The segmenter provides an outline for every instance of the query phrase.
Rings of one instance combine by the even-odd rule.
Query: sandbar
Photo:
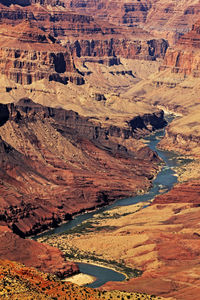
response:
[[[92,282],[96,281],[96,277],[86,274],[82,273],[81,273],[74,275],[70,277],[65,278],[63,281],[70,282],[77,284],[80,286],[83,286],[87,284],[94,283]]]

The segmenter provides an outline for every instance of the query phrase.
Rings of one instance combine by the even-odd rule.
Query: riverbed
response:
[[[52,235],[63,233],[68,230],[74,228],[78,225],[80,225],[83,221],[88,220],[96,214],[100,214],[105,212],[116,207],[132,205],[141,202],[147,202],[153,199],[157,195],[164,193],[170,190],[177,181],[177,177],[175,173],[174,168],[180,165],[181,161],[179,157],[174,153],[157,149],[157,145],[165,133],[164,129],[163,129],[148,137],[144,141],[152,150],[157,152],[159,156],[163,161],[163,164],[161,170],[155,179],[152,184],[152,188],[145,194],[132,197],[115,201],[115,202],[107,206],[91,212],[76,216],[73,220],[58,227],[42,234],[36,237],[43,237],[46,235]],[[87,274],[97,278],[94,282],[87,286],[98,288],[99,287],[108,281],[122,281],[125,279],[125,275],[105,267],[96,266],[89,264],[78,263],[79,267],[81,273]]]

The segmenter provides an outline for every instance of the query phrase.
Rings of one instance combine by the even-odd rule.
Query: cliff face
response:
[[[119,26],[109,23],[107,19],[103,20],[91,16],[79,13],[70,11],[69,8],[61,9],[57,6],[50,9],[42,5],[40,6],[33,6],[22,7],[18,6],[4,7],[2,6],[0,13],[0,22],[14,25],[19,23],[24,20],[28,20],[34,24],[37,22],[37,26],[55,37],[62,39],[64,44],[69,48],[72,54],[76,54],[78,56],[119,56],[127,58],[132,58],[152,60],[164,57],[168,44],[165,40],[152,38],[148,33],[141,29],[132,29],[124,27],[120,28]],[[136,6],[141,5],[136,2]],[[127,5],[126,10],[129,10]]]
[[[160,68],[161,72],[163,70],[170,69],[172,73],[179,73],[185,75],[191,75],[194,77],[200,77],[200,71],[199,73],[200,63],[199,55],[200,53],[200,22],[198,21],[197,23],[192,26],[192,30],[188,33],[182,36],[179,40],[177,44],[174,48],[168,48],[163,64]]]
[[[73,112],[60,109],[54,109],[35,104],[28,99],[20,102],[16,105],[3,106],[3,116],[8,107],[9,113],[9,120],[0,128],[1,144],[1,222],[8,225],[13,231],[22,236],[36,233],[71,217],[74,213],[108,203],[116,198],[121,198],[132,194],[137,190],[146,189],[150,184],[150,180],[156,172],[158,159],[155,154],[149,152],[145,147],[139,151],[131,152],[121,145],[111,142],[109,136],[121,136],[126,138],[134,134],[131,126],[128,133],[116,127],[102,128]],[[147,122],[155,126],[156,119],[161,122],[161,128],[164,124],[161,114],[153,117]],[[149,130],[146,122],[144,130]]]
[[[14,27],[8,26],[0,26],[0,33],[1,38],[0,47],[0,72],[17,83],[24,84],[30,84],[34,81],[46,78],[49,80],[59,81],[65,84],[69,81],[75,81],[79,76],[81,84],[82,79],[75,69],[71,55],[62,47],[55,43],[55,39],[49,35],[48,36],[42,31],[33,26],[27,21],[26,21]]]
[[[196,129],[191,126],[198,127],[199,129],[199,121],[195,122],[188,123],[188,128],[190,128],[190,132],[185,132],[180,129],[181,128],[176,129],[176,124],[172,123],[170,127],[166,129],[166,134],[163,140],[159,143],[159,147],[170,151],[176,151],[184,155],[192,155],[195,157],[199,158],[200,156],[199,134],[199,132],[194,130]],[[180,126],[182,122],[183,129],[184,127],[184,117],[183,120],[180,120]]]
[[[178,2],[161,0],[160,1],[154,0],[128,1],[120,1],[92,0],[88,1],[78,0],[67,1],[53,0],[8,0],[10,1],[1,0],[1,3],[9,7],[4,8],[1,14],[5,18],[11,20],[18,19],[17,15],[21,17],[28,15],[30,17],[34,15],[38,23],[42,21],[45,21],[47,27],[47,22],[53,22],[50,29],[61,36],[67,29],[70,33],[70,26],[68,26],[68,21],[70,17],[75,20],[78,16],[79,22],[78,26],[73,20],[71,28],[71,32],[80,31],[87,33],[102,32],[102,22],[104,22],[104,32],[111,33],[116,29],[116,26],[133,27],[142,27],[155,33],[162,32],[173,32],[174,35],[188,31],[192,24],[199,19],[199,10],[200,6],[198,2],[194,0],[190,1],[182,0]],[[31,4],[38,4],[46,8],[48,5],[58,11],[53,12],[49,14],[42,9],[37,7],[33,10],[29,8]],[[8,6],[11,4],[15,4],[22,5],[14,9]],[[95,16],[96,22],[94,22],[94,18],[89,19],[88,15]],[[65,17],[65,24],[59,24],[63,20]],[[88,25],[84,22],[85,19],[89,20]],[[76,12],[70,14],[68,10]],[[62,12],[58,10],[62,7]],[[109,24],[116,24],[112,26]]]
[[[126,58],[138,59],[151,60],[156,60],[156,58],[163,58],[165,54],[168,47],[167,41],[163,39],[154,39],[150,40],[146,39],[132,39],[112,37],[105,39],[98,39],[82,40],[82,39],[71,42],[66,43],[67,47],[71,50],[71,54],[72,53],[79,57],[84,56],[101,57],[114,56]]]
[[[36,23],[39,28],[44,30],[52,35],[56,37],[71,36],[83,35],[96,34],[110,34],[115,33],[121,31],[120,28],[115,25],[111,24],[106,21],[101,21],[97,20],[92,16],[74,12],[69,9],[64,9],[58,6],[33,5],[28,6],[24,7],[13,5],[9,7],[1,5],[0,18],[0,23],[6,24],[10,24],[15,25],[20,23],[25,20],[29,20],[31,22]]]
[[[183,32],[187,31],[190,27],[199,17],[199,5],[198,1],[193,0],[189,2],[186,0],[182,0],[178,2],[161,0],[161,1],[154,0],[128,1],[107,1],[103,0],[95,1],[71,0],[73,1],[65,1],[65,5],[77,11],[86,13],[92,15],[96,15],[99,19],[108,20],[112,23],[119,24],[131,27],[138,26],[155,31],[167,31],[165,32],[174,31]]]
[[[95,11],[100,18],[107,18],[110,22],[115,23],[121,23],[130,26],[140,22],[145,22],[150,6],[150,1],[146,0],[142,1],[137,1],[135,0],[130,2],[124,1],[104,1],[106,0],[98,1],[88,1],[78,0],[74,0],[69,2],[65,1],[66,5],[75,10],[75,9],[84,12],[91,13]]]

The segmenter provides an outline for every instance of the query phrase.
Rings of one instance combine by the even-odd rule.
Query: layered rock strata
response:
[[[199,9],[200,7],[198,1],[193,0],[189,2],[184,0],[178,2],[161,0],[161,1],[152,0],[132,1],[109,1],[104,0],[100,1],[87,1],[74,0],[70,1],[65,1],[66,6],[80,12],[98,16],[101,20],[108,20],[112,23],[123,25],[130,27],[140,26],[153,32],[158,35],[160,31],[165,34],[172,40],[172,32],[174,37],[179,33],[187,32],[191,26],[199,17]]]
[[[179,73],[184,75],[185,76],[191,75],[194,77],[200,77],[199,66],[200,68],[200,62],[199,58],[200,50],[200,22],[198,21],[197,23],[192,26],[192,30],[188,33],[182,36],[178,41],[175,48],[168,48],[165,57],[163,64],[160,68],[160,71],[167,70],[165,69],[170,69],[172,73]]]
[[[52,80],[66,84],[69,80],[78,84],[84,83],[84,80],[74,67],[73,60],[69,52],[56,43],[55,39],[49,35],[47,35],[42,31],[33,26],[27,21],[26,21],[14,27],[7,26],[1,26],[0,31],[1,38],[0,47],[0,70],[1,74],[4,74],[10,79],[17,83],[24,84],[30,84],[35,81],[45,78],[51,81]]]
[[[101,57],[110,57],[115,56],[119,57],[135,59],[154,60],[158,58],[164,58],[168,45],[167,41],[163,39],[154,39],[150,40],[146,39],[140,39],[136,38],[134,41],[134,38],[129,39],[125,38],[119,38],[113,37],[99,40],[97,36],[97,39],[87,40],[76,40],[72,42],[67,42],[66,45],[71,51],[71,53],[76,55],[78,57],[84,56]]]
[[[119,56],[127,58],[153,60],[164,57],[168,45],[167,41],[161,39],[157,39],[148,33],[141,29],[137,29],[132,30],[128,28],[121,28],[109,23],[106,21],[100,21],[88,15],[83,15],[67,10],[56,8],[48,9],[50,8],[41,6],[26,7],[26,8],[11,6],[13,7],[2,7],[0,14],[0,22],[8,24],[16,25],[25,20],[27,20],[51,35],[62,40],[62,44],[66,46],[71,52],[71,54],[76,54],[76,56],[98,56]],[[46,42],[42,38],[44,39],[44,34],[43,32],[39,42]],[[20,27],[16,30],[22,30],[19,28],[24,26],[23,25],[19,25]],[[11,31],[10,27],[8,30]]]

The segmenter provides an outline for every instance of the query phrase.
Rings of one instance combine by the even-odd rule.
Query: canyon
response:
[[[40,278],[46,282],[39,286],[31,279],[37,297],[63,297],[63,292],[73,298],[80,294],[87,299],[110,299],[114,297],[132,299],[139,297],[150,299],[161,297],[172,299],[198,299],[199,289],[199,228],[198,224],[199,212],[200,130],[199,95],[200,87],[199,64],[200,28],[199,18],[200,7],[198,1],[110,1],[22,0],[8,1],[0,0],[0,192],[0,266],[4,271],[13,292],[12,282],[22,275],[22,279],[16,283],[24,300],[31,291],[22,283],[24,274]],[[185,163],[176,168],[179,183],[168,193],[156,196],[152,203],[143,203],[110,211],[106,216],[94,218],[92,225],[95,229],[84,234],[50,238],[40,243],[27,238],[71,220],[74,216],[109,204],[116,200],[147,192],[162,166],[162,161],[155,152],[149,149],[144,137],[166,126],[165,135],[158,145],[160,149],[176,152]],[[125,264],[129,268],[142,270],[141,276],[120,283],[108,282],[99,291],[61,283],[57,277],[63,278],[78,272],[78,265],[64,258],[72,251],[81,252]],[[164,114],[173,113],[176,117],[168,126]],[[46,275],[29,267],[34,267],[41,272],[53,274],[48,284]],[[10,266],[19,271],[10,280]],[[4,289],[5,296],[10,291]],[[142,296],[136,292],[148,294]],[[121,291],[114,295],[116,289]]]

